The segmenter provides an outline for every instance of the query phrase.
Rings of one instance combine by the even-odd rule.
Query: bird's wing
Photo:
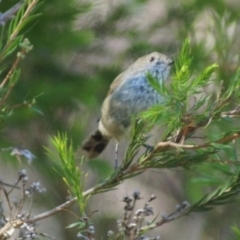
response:
[[[117,87],[121,85],[123,82],[124,81],[123,76],[125,72],[123,72],[117,76],[114,80],[110,86],[110,88],[107,94],[107,96],[111,95]]]

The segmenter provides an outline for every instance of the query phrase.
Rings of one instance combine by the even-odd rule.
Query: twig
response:
[[[28,219],[24,219],[25,222],[29,223],[33,223],[46,218],[59,212],[63,210],[64,210],[72,205],[77,201],[77,197],[74,197],[66,202],[50,210],[41,214],[40,214]],[[97,190],[95,189],[99,189],[104,186],[101,185],[96,188],[92,188],[84,192],[84,197],[86,197],[93,193],[93,192]]]
[[[24,222],[31,223],[33,223],[46,218],[59,212],[63,210],[64,210],[69,207],[77,201],[77,197],[76,197],[72,199],[46,212],[40,214],[28,219],[24,219]]]
[[[162,150],[165,150],[171,148],[175,148],[190,149],[192,150],[201,148],[205,148],[211,146],[211,144],[216,143],[222,144],[225,143],[230,142],[230,141],[240,137],[240,132],[236,132],[236,133],[218,140],[206,143],[197,145],[188,145],[171,142],[162,142],[158,143],[154,150],[147,156],[146,157],[142,162],[146,161],[152,158],[153,156],[153,155]]]
[[[10,37],[10,41],[11,41],[15,38],[19,31],[19,28],[23,22],[30,14],[30,13],[33,9],[36,4],[37,4],[38,0],[33,0],[28,6],[23,16],[16,27],[14,32],[12,33]]]
[[[191,149],[189,150],[203,148],[211,146],[212,143],[226,143],[232,140],[240,137],[240,131],[233,134],[225,137],[218,140],[198,145],[188,145],[180,144],[172,142],[162,142],[158,143],[154,150],[144,158],[142,162],[150,160],[156,153],[162,150],[166,150],[170,148],[176,148]],[[27,218],[20,220],[13,221],[9,226],[9,230],[14,223],[18,226],[24,223],[24,222],[29,223],[34,223],[38,221],[46,218],[50,216],[54,215],[63,210],[64,210],[72,205],[77,201],[77,197],[76,197],[50,210],[35,216],[31,218]],[[107,181],[99,185],[84,192],[84,197],[94,194],[112,184],[116,181],[120,181],[122,178],[130,173],[136,172],[142,170],[139,163],[135,163],[126,170],[128,171],[123,172],[122,175],[117,175],[109,181]],[[175,219],[188,214],[184,211],[177,215],[173,214],[169,215],[167,219],[165,218],[151,226],[147,226],[153,228],[157,226],[160,226],[167,222],[173,221]],[[0,238],[3,231],[2,228],[0,231]],[[6,224],[4,228],[6,232]],[[18,222],[22,220],[22,223]]]
[[[21,59],[20,54],[16,59],[8,73],[2,82],[0,86],[0,88],[3,88],[4,86],[7,82],[16,68],[19,63]],[[6,94],[6,95],[1,102],[4,102],[6,100],[6,96],[8,96],[8,94]]]
[[[9,209],[10,220],[12,220],[12,208],[13,210],[11,203],[10,198],[9,200],[9,195],[6,190],[3,186],[0,186],[0,188],[3,192],[7,201]]]
[[[20,182],[21,179],[19,177],[18,179],[12,187],[8,192],[8,196],[15,188],[22,189],[16,185]]]
[[[1,184],[6,186],[8,187],[17,188],[15,189],[19,189],[21,188],[15,185],[4,182],[0,179],[0,186]],[[9,195],[9,192],[8,193]]]
[[[185,206],[183,201],[182,207],[181,207],[172,213],[167,216],[163,215],[161,220],[148,226],[145,226],[141,228],[141,231],[144,232],[147,230],[148,230],[155,229],[153,228],[159,227],[166,223],[170,222],[174,220],[187,215],[191,212],[191,208],[189,208],[189,203],[188,205],[187,201]]]
[[[136,200],[136,198],[133,198],[132,209],[130,212],[130,214],[128,215],[126,220],[128,221],[124,224],[126,224],[126,227],[130,222],[132,218],[134,210],[135,210]]]
[[[237,138],[240,137],[240,132],[231,135],[223,138],[216,141],[211,142],[199,145],[189,145],[179,144],[171,142],[162,142],[158,143],[156,147],[142,162],[150,160],[154,155],[155,154],[161,150],[172,148],[194,149],[209,147],[212,143],[225,143]],[[61,211],[75,203],[78,199],[76,197],[62,204],[57,207],[28,219],[24,219],[25,222],[30,223],[36,222],[40,220],[44,219]],[[135,171],[140,171],[139,167],[140,167],[139,163],[137,163],[133,165],[121,176],[117,176],[110,181],[112,182],[106,182],[94,188],[92,188],[87,191],[83,194],[85,197],[97,192],[98,190],[103,189],[117,179],[118,180],[122,180],[119,178],[125,175],[126,175]]]
[[[240,110],[239,109],[235,109],[237,110],[234,110],[226,112],[222,112],[221,115],[223,117],[232,117],[239,116],[240,114]]]

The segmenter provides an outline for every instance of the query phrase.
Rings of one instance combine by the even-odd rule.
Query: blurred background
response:
[[[43,2],[37,11],[43,13],[34,24],[26,30],[26,35],[34,47],[21,64],[22,71],[21,78],[8,101],[14,105],[33,98],[37,101],[32,109],[16,109],[5,124],[0,138],[1,148],[16,147],[26,147],[37,157],[30,166],[23,158],[21,163],[7,152],[1,152],[0,177],[9,183],[17,179],[19,169],[26,169],[32,182],[38,180],[47,189],[47,193],[36,198],[33,214],[40,213],[64,202],[68,193],[60,175],[56,173],[54,162],[46,154],[44,146],[49,147],[49,137],[59,132],[66,132],[73,142],[77,158],[81,158],[82,152],[78,149],[86,136],[96,129],[102,102],[113,79],[139,57],[154,51],[163,53],[175,59],[182,44],[188,36],[191,40],[194,68],[196,72],[209,64],[216,62],[219,66],[214,87],[206,90],[208,94],[214,93],[222,80],[225,85],[239,67],[240,25],[240,1],[236,0],[130,0],[84,0],[52,0]],[[124,204],[121,199],[127,194],[131,195],[135,190],[139,190],[143,198],[142,206],[152,193],[158,197],[154,202],[154,212],[160,216],[174,211],[176,205],[185,200],[191,203],[198,200],[209,189],[223,182],[220,176],[215,176],[207,165],[186,171],[182,169],[149,171],[135,178],[122,183],[117,190],[93,196],[89,203],[87,214],[99,209],[93,216],[97,239],[104,239],[108,230],[115,230],[117,225],[116,220],[122,217]],[[209,212],[194,214],[164,225],[160,228],[151,232],[148,236],[160,234],[162,239],[167,240],[171,239],[184,240],[234,239],[231,226],[240,222],[237,204],[231,204],[215,208]],[[68,212],[64,212],[39,222],[38,229],[60,240],[67,239],[76,239],[77,229],[64,229],[67,225],[78,220]],[[114,145],[112,142],[98,159],[85,163],[84,167],[88,174],[86,185],[86,190],[108,175],[113,170],[114,154]],[[1,13],[7,10],[19,1],[4,0],[0,3]],[[203,173],[212,175],[211,186],[195,179]],[[127,144],[121,142],[119,160],[123,157]],[[77,212],[77,205],[70,210]]]

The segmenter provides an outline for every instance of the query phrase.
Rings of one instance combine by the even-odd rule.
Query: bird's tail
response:
[[[110,139],[104,136],[103,135],[99,130],[98,130],[91,134],[87,140],[83,142],[82,147],[82,149],[86,151],[89,159],[97,157],[106,147],[109,142]]]

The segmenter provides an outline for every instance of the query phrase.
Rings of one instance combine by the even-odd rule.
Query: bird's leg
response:
[[[118,166],[118,152],[119,144],[120,143],[116,142],[115,147],[115,170],[117,170]]]

